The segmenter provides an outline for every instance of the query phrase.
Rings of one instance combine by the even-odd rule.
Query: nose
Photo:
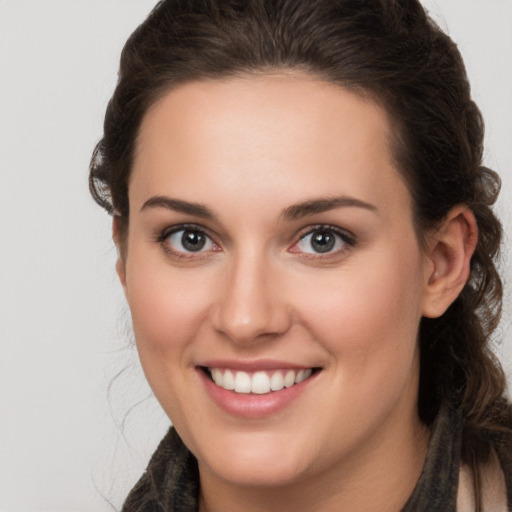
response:
[[[217,302],[213,308],[212,317],[212,323],[215,330],[223,334],[236,344],[244,344],[267,339],[273,339],[283,334],[290,328],[292,321],[291,309],[283,296],[283,290],[278,268],[274,268],[262,257],[253,256],[239,258],[234,261],[224,276]]]

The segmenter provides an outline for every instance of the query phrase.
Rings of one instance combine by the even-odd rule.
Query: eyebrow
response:
[[[162,208],[207,219],[213,219],[215,216],[213,212],[207,207],[199,203],[190,202],[176,199],[165,196],[154,196],[146,201],[141,208],[141,212],[148,209]]]
[[[379,210],[373,205],[353,197],[345,196],[313,199],[294,204],[288,207],[281,213],[281,217],[287,220],[296,220],[308,216],[343,207],[354,207],[376,212]],[[215,219],[216,215],[205,205],[198,203],[185,201],[172,198],[165,196],[154,196],[147,200],[141,208],[141,212],[148,209],[162,208],[206,219]]]
[[[379,211],[374,205],[349,196],[338,196],[340,197],[314,199],[292,205],[284,210],[282,214],[282,217],[289,220],[296,220],[311,215],[322,213],[333,209],[345,207],[353,207],[360,208],[374,212]]]

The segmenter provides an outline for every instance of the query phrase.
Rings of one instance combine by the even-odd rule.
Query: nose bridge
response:
[[[222,284],[218,302],[215,307],[213,322],[216,330],[225,334],[233,341],[239,343],[245,343],[265,337],[270,337],[284,333],[289,328],[290,320],[289,311],[285,300],[279,292],[279,285],[277,281],[277,270],[268,256],[263,250],[251,249],[238,252],[231,257]]]

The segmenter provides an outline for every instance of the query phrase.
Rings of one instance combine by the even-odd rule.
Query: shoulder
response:
[[[507,503],[507,483],[499,459],[494,452],[488,463],[482,466],[480,475],[481,481],[483,511],[488,512],[507,512],[509,509]],[[461,465],[459,473],[459,482],[457,496],[457,512],[475,512],[476,508],[476,500],[473,483],[474,481],[472,470],[466,465]]]

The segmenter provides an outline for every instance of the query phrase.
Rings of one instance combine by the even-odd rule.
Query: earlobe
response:
[[[114,214],[112,226],[112,237],[115,244],[117,248],[118,253],[118,257],[115,266],[117,274],[123,287],[126,288],[126,268],[125,264],[124,251],[122,247],[123,242],[121,239],[121,233],[120,218]]]
[[[458,206],[451,210],[437,230],[428,236],[427,247],[427,257],[428,261],[424,292],[422,312],[423,316],[433,318],[441,316],[457,297],[462,290],[470,275],[470,261],[476,246],[478,235],[478,230],[476,220],[471,210],[464,206]]]

